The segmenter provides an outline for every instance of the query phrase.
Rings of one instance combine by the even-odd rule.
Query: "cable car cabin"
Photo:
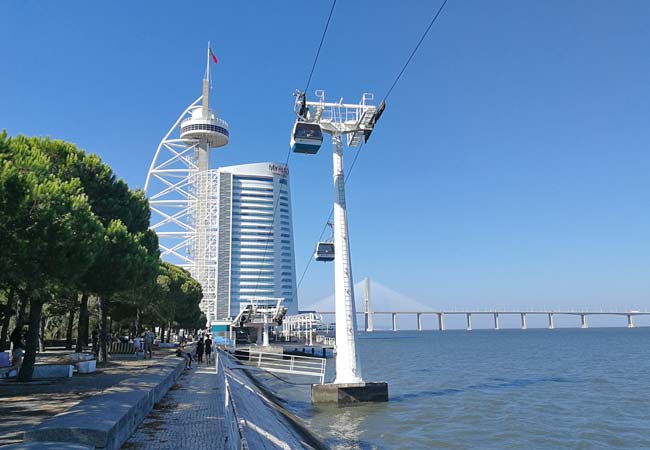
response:
[[[323,137],[321,129],[318,124],[296,121],[293,130],[290,143],[292,151],[296,153],[316,154],[322,145]]]
[[[335,257],[334,243],[330,242],[318,242],[314,253],[314,257],[317,261],[321,261],[328,262],[333,261]]]

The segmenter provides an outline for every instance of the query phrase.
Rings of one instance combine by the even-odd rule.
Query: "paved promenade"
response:
[[[199,450],[220,450],[226,448],[226,432],[224,420],[223,387],[218,385],[214,365],[207,366],[203,365],[189,371],[185,371],[178,382],[154,408],[137,430],[123,446],[121,450],[175,450],[185,448]]]
[[[40,423],[45,419],[60,413],[77,404],[83,399],[96,394],[128,378],[137,377],[156,370],[160,358],[174,352],[169,349],[161,349],[154,352],[154,359],[141,360],[127,359],[98,364],[97,372],[90,374],[75,374],[72,378],[66,379],[20,383],[10,380],[0,380],[0,449],[3,445],[22,442],[22,433]],[[71,352],[63,350],[49,350],[45,353],[38,354],[37,363],[50,363]]]

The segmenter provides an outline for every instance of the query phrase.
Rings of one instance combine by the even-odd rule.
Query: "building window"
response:
[[[272,182],[272,177],[266,177],[246,176],[236,176],[235,179],[237,181],[257,181],[268,182]]]

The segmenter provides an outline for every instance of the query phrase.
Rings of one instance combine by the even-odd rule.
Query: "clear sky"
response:
[[[649,306],[650,270],[650,1],[579,1],[451,0],[388,101],[387,109],[369,143],[363,149],[347,188],[353,269],[357,281],[366,275],[424,304],[435,306]],[[213,166],[285,160],[292,123],[292,91],[304,87],[331,3],[327,1],[187,2],[113,2],[4,0],[0,22],[0,126],[12,134],[44,135],[67,140],[101,156],[133,187],[142,187],[157,143],[186,106],[200,95],[208,39],[218,57],[211,103],[231,126],[231,145],[213,154]],[[365,91],[382,98],[440,2],[434,1],[339,1],[309,90],[324,89],[329,99],[356,102]],[[290,160],[297,268],[300,277],[333,202],[330,143],[316,156],[292,155]],[[299,293],[305,305],[332,293],[333,266],[313,262]],[[344,150],[348,166],[356,149]]]

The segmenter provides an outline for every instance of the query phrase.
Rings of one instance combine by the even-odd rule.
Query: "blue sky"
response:
[[[650,306],[650,126],[650,58],[650,1],[463,1],[451,0],[388,101],[387,109],[370,141],[363,149],[347,189],[354,278],[368,276],[422,303],[434,306]],[[293,117],[292,90],[304,87],[331,3],[327,2],[45,2],[5,0],[0,29],[0,126],[11,134],[44,135],[67,140],[101,156],[133,187],[142,186],[157,144],[179,113],[200,94],[207,40],[221,61],[215,69],[212,105],[231,126],[231,145],[213,154],[213,166],[262,161],[285,161]],[[440,1],[341,1],[337,5],[310,89],[324,89],[329,99],[358,100],[364,91],[383,97]],[[316,156],[294,155],[290,158],[297,267],[300,276],[332,204],[330,144]],[[305,305],[332,293],[333,266],[313,262],[299,292]],[[345,149],[347,166],[357,150]]]

